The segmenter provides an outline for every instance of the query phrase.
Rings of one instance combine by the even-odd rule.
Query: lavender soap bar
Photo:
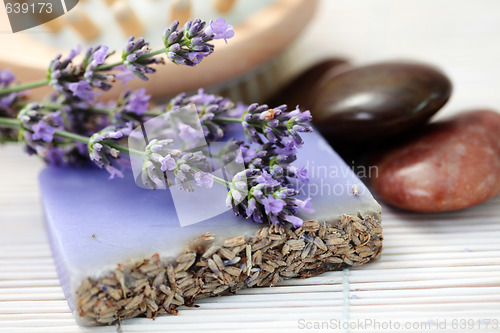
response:
[[[300,189],[303,197],[311,196],[314,212],[299,215],[306,221],[302,227],[272,226],[248,222],[229,211],[188,226],[181,226],[170,190],[148,190],[138,187],[130,174],[119,180],[108,180],[106,172],[93,168],[46,168],[39,176],[48,230],[61,284],[74,315],[80,325],[111,324],[119,320],[140,316],[151,318],[164,311],[175,315],[181,306],[190,306],[198,299],[232,293],[242,288],[257,286],[273,286],[282,279],[314,276],[323,272],[366,263],[378,257],[382,248],[381,208],[364,185],[318,133],[303,134],[305,144],[294,165],[308,167],[311,181]],[[192,202],[192,210],[198,212],[204,208]]]

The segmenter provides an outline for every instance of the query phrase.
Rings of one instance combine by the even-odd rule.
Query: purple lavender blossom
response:
[[[302,226],[303,222],[304,221],[300,218],[296,216],[292,215],[286,215],[285,217],[284,215],[284,220],[290,223],[295,227],[297,228]]]
[[[161,166],[161,170],[165,172],[166,171],[171,171],[178,167],[177,166],[175,159],[169,154],[159,159]]]
[[[15,118],[17,115],[16,104],[22,100],[25,96],[23,92],[14,92],[9,94],[0,94],[0,117]],[[6,88],[15,81],[15,77],[10,70],[0,70],[0,89]],[[12,139],[16,139],[17,134],[17,130],[12,128],[0,128],[0,141],[4,138]]]
[[[95,61],[98,65],[103,64],[108,55],[107,53],[108,49],[108,46],[104,45],[99,47],[98,47],[96,51],[94,52],[93,53],[93,61]]]
[[[40,120],[37,124],[32,127],[32,129],[34,132],[32,135],[32,139],[35,140],[42,140],[46,142],[52,142],[54,133],[55,133],[55,129],[47,124],[42,120]]]
[[[81,46],[71,50],[67,58],[63,59],[60,54],[50,62],[47,77],[49,85],[53,87],[56,91],[60,93],[59,101],[68,104],[79,104],[81,108],[87,107],[89,103],[93,103],[93,98],[99,94],[91,91],[93,87],[106,91],[111,88],[111,82],[115,80],[113,75],[98,72],[98,67],[103,64],[108,55],[108,46],[99,46],[88,49],[85,54],[81,63],[77,65],[73,63],[74,59],[81,51]]]
[[[206,156],[201,151],[193,152],[184,152],[173,148],[173,139],[166,139],[160,140],[156,139],[152,139],[145,148],[145,161],[143,164],[143,168],[141,177],[143,185],[151,189],[166,188],[166,184],[170,187],[173,179],[180,189],[187,191],[194,191],[190,181],[195,180],[198,186],[206,186],[213,184],[213,178],[204,175],[209,168]]]
[[[213,186],[214,180],[212,175],[208,173],[195,172],[194,178],[196,181],[198,186],[207,187],[205,188],[210,188]]]
[[[167,58],[178,65],[193,66],[199,63],[214,51],[214,46],[208,42],[223,37],[226,41],[234,36],[234,31],[232,31],[232,26],[226,24],[223,18],[210,23],[210,26],[206,27],[206,22],[196,19],[186,23],[182,30],[178,30],[179,22],[175,21],[165,32],[163,36],[163,40],[166,50]]]
[[[50,63],[47,76],[50,85],[57,91],[64,94],[67,90],[66,85],[69,82],[73,82],[77,68],[73,65],[72,60],[81,52],[81,48],[79,45],[76,49],[72,49],[69,54],[67,58],[62,59],[62,55],[56,56]]]
[[[149,102],[151,95],[146,94],[146,90],[143,88],[134,91],[128,90],[121,95],[117,102],[117,113],[128,113],[137,115],[141,115],[147,112],[149,106]]]
[[[260,169],[247,169],[233,176],[232,184],[232,188],[229,192],[226,204],[231,207],[236,215],[240,215],[254,222],[261,223],[266,221],[276,225],[282,224],[286,222],[292,223],[296,227],[301,226],[303,221],[296,216],[299,210],[303,210],[308,212],[312,212],[310,198],[303,201],[293,198],[299,193],[296,189],[286,186],[283,181],[284,177],[276,174],[272,175]],[[249,189],[246,198],[236,197],[241,195],[241,191],[237,188],[236,184],[245,178]]]
[[[110,174],[110,180],[116,176],[121,177],[124,175],[112,165],[112,161],[118,159],[120,152],[109,145],[109,141],[115,141],[117,142],[129,135],[132,131],[132,123],[128,123],[123,127],[119,127],[115,125],[111,125],[96,133],[89,138],[88,148],[90,160],[94,162],[99,168],[105,168]]]
[[[44,109],[42,105],[34,103],[30,103],[19,112],[17,118],[22,127],[20,131],[25,147],[26,152],[30,154],[36,154],[45,160],[48,164],[58,166],[68,164],[74,164],[85,161],[78,149],[78,143],[65,140],[55,136],[55,130],[63,130],[63,119],[61,115],[61,111],[48,110]]]
[[[303,166],[302,166],[298,168],[294,166],[288,166],[287,169],[287,176],[295,178],[303,182],[308,182],[309,180],[308,173],[307,169]]]
[[[303,210],[309,213],[314,213],[314,209],[312,209],[312,207],[311,198],[307,198],[307,199],[303,201],[301,200],[295,199],[295,201],[294,201],[297,206]]]
[[[106,171],[110,174],[109,179],[114,179],[115,177],[122,178],[124,177],[123,172],[116,168],[111,165],[105,165],[104,167]]]
[[[223,18],[219,18],[214,21],[210,21],[210,25],[205,29],[205,34],[210,36],[211,34],[213,37],[213,39],[224,39],[227,44],[227,39],[232,38],[234,35],[233,26],[231,25],[226,24],[225,20]]]
[[[119,71],[115,74],[115,78],[120,81],[121,81],[123,86],[127,86],[127,83],[132,80],[135,79],[136,76],[133,71],[132,71],[128,69],[123,65],[119,65],[119,66],[114,67],[114,69]]]
[[[283,143],[286,138],[292,139],[284,142],[292,142],[297,148],[303,144],[298,132],[311,132],[312,128],[309,124],[311,116],[309,111],[302,112],[298,107],[294,110],[289,112],[286,111],[286,105],[282,105],[271,109],[266,105],[251,104],[242,116],[242,125],[249,140],[260,144],[264,143],[263,139],[266,138],[268,142],[274,143],[280,147],[286,147]]]
[[[91,103],[94,101],[95,97],[101,95],[97,92],[94,92],[92,87],[88,82],[84,81],[77,81],[79,82],[68,83],[67,86],[68,90],[71,91],[72,95],[75,97],[79,98],[81,100]]]
[[[0,87],[3,88],[4,88],[11,84],[15,79],[15,77],[11,71],[7,69],[8,70],[1,70],[0,73]]]
[[[181,123],[178,125],[179,133],[179,138],[184,141],[184,142],[189,143],[197,142],[203,135],[198,131],[189,125]]]
[[[149,65],[155,64],[164,63],[162,58],[147,55],[151,51],[149,47],[149,43],[144,40],[144,38],[138,38],[136,41],[134,37],[130,37],[127,42],[125,48],[122,53],[122,57],[123,63],[126,68],[131,71],[138,77],[143,80],[148,81],[146,74],[150,74],[155,72],[156,70]]]
[[[234,103],[228,99],[220,96],[205,93],[203,89],[199,89],[196,95],[186,96],[186,94],[180,94],[172,99],[167,106],[167,111],[174,111],[189,105],[194,105],[200,115],[200,120],[205,138],[209,141],[213,141],[222,138],[224,135],[224,129],[227,123],[221,123],[217,122],[217,117],[225,117],[229,118],[235,107]]]
[[[83,76],[86,82],[87,82],[93,87],[95,87],[105,91],[108,91],[111,87],[110,83],[114,81],[114,75],[98,72],[98,67],[103,64],[107,58],[111,54],[108,54],[108,46],[104,45],[99,45],[99,46],[88,48],[81,65],[85,72],[84,72]]]
[[[280,213],[285,205],[285,202],[279,199],[275,199],[270,193],[267,198],[263,198],[261,201],[267,214],[274,214],[276,215]]]

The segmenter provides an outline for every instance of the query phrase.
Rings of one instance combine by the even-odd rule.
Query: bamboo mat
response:
[[[462,212],[423,215],[402,212],[383,205],[384,251],[379,261],[350,270],[330,272],[314,278],[286,281],[273,288],[250,289],[241,291],[236,295],[200,301],[200,308],[181,310],[178,316],[162,316],[153,321],[146,319],[133,319],[122,324],[121,332],[171,332],[175,331],[238,332],[270,331],[287,332],[337,331],[342,332],[500,332],[500,195],[485,204]],[[397,57],[426,60],[441,67],[452,77],[455,88],[453,97],[438,117],[445,116],[470,107],[485,105],[499,109],[500,48],[495,43],[500,35],[499,4],[498,0],[483,0],[480,6],[470,1],[441,0],[438,5],[434,0],[407,1],[379,0],[340,1],[324,0],[315,20],[295,47],[297,66],[328,55],[349,55],[355,62],[364,63]],[[117,327],[83,328],[76,326],[59,286],[43,223],[43,216],[36,177],[43,164],[36,158],[25,157],[17,146],[7,145],[0,148],[0,333],[117,332]],[[309,47],[315,51],[303,53],[304,47]]]
[[[132,319],[122,324],[121,332],[208,331],[310,331],[319,328],[343,332],[404,331],[427,332],[500,331],[500,195],[485,204],[462,212],[423,215],[404,212],[383,206],[384,248],[382,257],[377,261],[354,269],[328,273],[309,279],[284,281],[275,287],[243,290],[235,295],[199,301],[199,308],[181,310],[178,316],[161,316],[154,321],[147,319]],[[17,145],[0,146],[1,173],[0,181],[0,332],[116,332],[118,327],[81,328],[75,324],[58,282],[43,222],[43,216],[37,184],[37,174],[43,165],[37,158],[25,156]]]

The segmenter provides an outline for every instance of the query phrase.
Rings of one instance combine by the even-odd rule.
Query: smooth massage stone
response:
[[[48,231],[61,285],[76,319],[81,325],[109,324],[119,320],[139,316],[152,317],[163,308],[170,313],[177,313],[177,306],[193,304],[197,299],[231,293],[245,287],[274,285],[282,279],[317,275],[325,271],[360,265],[376,258],[382,249],[381,208],[364,185],[318,133],[303,134],[305,142],[294,165],[308,167],[311,181],[300,189],[302,199],[310,195],[315,212],[300,215],[305,221],[302,228],[274,227],[249,222],[227,210],[219,215],[207,218],[199,223],[181,227],[172,196],[179,189],[153,191],[138,187],[129,173],[122,179],[108,181],[106,172],[93,168],[47,168],[40,174],[40,184]],[[196,214],[204,209],[198,202],[190,202],[191,211]],[[196,187],[195,191],[206,191],[207,197],[213,194],[212,190]]]
[[[491,198],[500,192],[500,114],[484,110],[464,113],[446,121],[429,124],[414,139],[391,150],[382,156],[375,164],[378,168],[378,176],[371,179],[373,187],[380,197],[392,205],[409,210],[424,212],[436,212],[458,210],[479,204]]]
[[[404,62],[386,62],[357,68],[343,72],[331,78],[329,82],[322,86],[315,96],[315,104],[311,109],[314,124],[327,138],[353,142],[377,140],[406,132],[422,125],[446,103],[450,96],[452,89],[450,81],[442,72],[435,68],[424,64]]]
[[[299,105],[302,110],[310,110],[314,102],[314,97],[316,90],[336,74],[350,67],[348,62],[346,59],[338,58],[328,58],[308,68],[294,78],[269,99],[266,103],[271,106],[276,106],[284,104],[293,107]]]

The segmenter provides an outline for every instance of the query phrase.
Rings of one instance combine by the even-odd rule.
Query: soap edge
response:
[[[295,228],[276,226],[264,226],[255,235],[244,239],[244,243],[233,247],[224,245],[229,240],[219,240],[204,245],[193,243],[178,257],[175,263],[161,259],[157,253],[150,257],[117,265],[115,269],[97,279],[90,277],[84,280],[74,295],[74,314],[79,324],[83,326],[112,324],[120,320],[141,316],[152,318],[163,308],[167,313],[176,314],[178,306],[192,306],[197,299],[213,296],[226,295],[247,287],[257,286],[272,286],[282,279],[311,277],[332,270],[361,265],[376,259],[382,251],[382,227],[379,213],[365,216],[343,215],[331,222],[305,221],[303,228]],[[217,248],[234,249],[241,255],[240,266],[219,266],[224,258],[219,249],[205,259],[203,255],[213,243]],[[138,291],[127,298],[123,298],[123,290],[127,291],[131,288],[125,284],[125,279],[138,281],[140,276],[148,280]],[[285,266],[272,267],[269,263],[269,255],[279,256],[278,251],[284,256]],[[285,244],[300,244],[288,241],[304,239],[304,245],[298,250],[283,251]],[[250,265],[246,262],[247,244],[250,249]],[[331,236],[339,232],[344,237],[342,242],[337,244],[340,238]],[[192,268],[198,265],[203,265],[196,270],[197,280],[189,275],[196,272]],[[288,262],[285,252],[295,255],[292,261]],[[260,262],[255,262],[256,258],[263,255],[262,250],[271,250],[266,252]],[[237,236],[228,242],[242,243]],[[291,268],[298,268],[297,272],[285,272]],[[222,283],[229,278],[236,280],[231,283]],[[116,285],[105,284],[115,279]],[[175,278],[180,271],[181,279]],[[133,282],[128,284],[137,289]],[[200,277],[208,279],[204,283]],[[262,271],[264,277],[258,278]],[[193,292],[197,287],[200,292]],[[183,272],[189,273],[185,278]],[[312,262],[309,254],[313,254]],[[149,270],[155,266],[160,268]],[[360,237],[364,232],[365,238]],[[241,273],[236,277],[239,269]],[[298,258],[302,260],[293,261]]]

